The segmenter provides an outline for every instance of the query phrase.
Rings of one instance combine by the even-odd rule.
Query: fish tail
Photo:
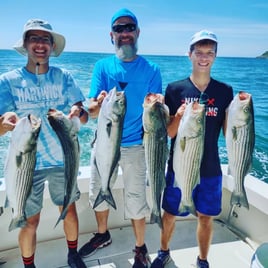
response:
[[[183,215],[187,213],[189,213],[188,209],[187,205],[186,207],[183,203],[181,203],[178,210],[179,215]]]
[[[104,201],[105,201],[111,205],[114,209],[116,209],[116,205],[110,189],[107,189],[107,191],[100,190],[100,191],[97,197],[93,206],[93,210],[95,208]]]
[[[56,227],[60,221],[65,219],[66,215],[67,215],[68,207],[67,207],[63,208],[63,209],[59,217],[58,218],[58,219],[54,227],[55,229]]]
[[[68,210],[69,203],[70,199],[65,196],[64,198],[63,207],[60,215],[54,227],[55,228],[61,220],[64,220],[67,214]]]
[[[192,205],[188,207],[188,211],[193,215],[197,216],[196,208],[195,207],[193,203]]]
[[[158,214],[154,212],[152,212],[150,218],[150,223],[152,224],[157,223],[160,228],[162,229],[163,226],[162,221],[161,215]]]
[[[4,208],[8,208],[10,205],[10,203],[8,197],[6,197],[5,201]]]
[[[9,226],[9,232],[17,228],[26,226],[26,220],[25,216],[22,215],[22,216],[17,217],[12,219]]]
[[[192,203],[188,205],[189,204],[184,204],[182,201],[181,203],[178,210],[179,214],[179,215],[184,216],[185,214],[185,216],[189,214],[190,213],[194,215],[197,215],[195,205],[194,207],[194,203]]]
[[[249,209],[249,204],[247,198],[247,196],[245,190],[241,191],[243,192],[233,192],[231,198],[231,206],[236,205],[240,205],[248,209]]]

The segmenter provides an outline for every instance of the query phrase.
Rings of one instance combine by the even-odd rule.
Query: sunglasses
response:
[[[112,31],[117,33],[121,33],[125,31],[127,32],[131,32],[135,31],[137,27],[136,24],[129,23],[127,24],[120,24],[112,26]]]
[[[45,44],[49,44],[53,43],[53,41],[51,37],[45,36],[44,37],[35,35],[29,35],[28,37],[27,35],[27,40],[31,43],[38,43],[40,42]]]
[[[206,93],[202,92],[200,95],[199,99],[199,103],[202,104],[207,104],[207,103],[209,99],[209,97]]]

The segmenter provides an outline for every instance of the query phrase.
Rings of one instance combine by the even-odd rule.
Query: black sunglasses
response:
[[[124,31],[128,32],[132,32],[136,30],[137,27],[136,24],[128,23],[130,24],[120,24],[112,26],[112,28],[113,32],[120,33],[124,32]]]
[[[199,103],[202,104],[207,104],[207,103],[209,99],[209,97],[206,93],[202,92],[200,95],[199,99]]]

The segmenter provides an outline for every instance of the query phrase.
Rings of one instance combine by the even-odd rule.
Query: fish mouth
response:
[[[60,111],[53,108],[50,108],[47,113],[47,116],[50,117],[54,117],[59,116],[57,117],[63,116],[63,112]]]
[[[251,96],[252,95],[244,91],[240,91],[239,94],[239,98],[241,101],[249,99]]]
[[[52,115],[52,114],[57,112],[57,110],[52,108],[51,107],[48,111],[47,115]]]
[[[30,123],[33,129],[35,129],[39,128],[41,123],[41,119],[39,118],[38,118],[32,114],[30,114],[27,116]]]
[[[150,105],[152,106],[158,102],[159,102],[159,97],[154,93],[148,93],[145,98],[144,103],[146,105]]]
[[[199,102],[195,101],[194,103],[193,101],[192,108],[193,112],[195,113],[199,113],[199,112],[204,110],[205,106],[204,104],[200,104]]]

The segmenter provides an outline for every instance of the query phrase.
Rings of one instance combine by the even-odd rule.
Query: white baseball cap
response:
[[[216,35],[212,32],[208,30],[202,30],[198,32],[193,35],[190,42],[190,46],[202,40],[211,40],[217,43],[218,43],[218,41]]]

